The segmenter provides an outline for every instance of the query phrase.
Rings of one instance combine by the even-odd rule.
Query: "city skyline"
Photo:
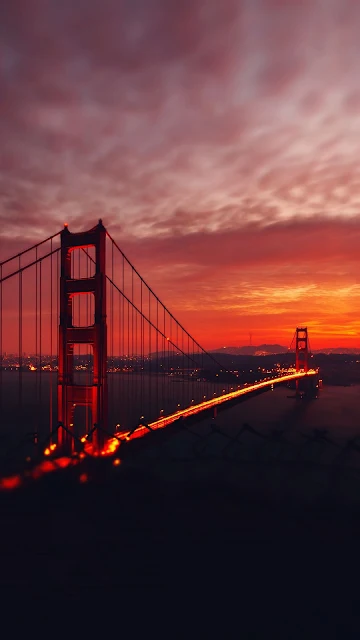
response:
[[[67,0],[59,4],[39,2],[6,3],[0,11],[1,70],[0,255],[2,260],[68,224],[73,232],[89,228],[100,218],[145,279],[178,319],[206,349],[247,343],[250,331],[254,342],[287,344],[296,326],[307,325],[313,347],[357,347],[360,343],[360,288],[358,272],[360,181],[357,152],[360,121],[360,94],[357,88],[358,31],[360,24],[360,7],[350,0],[292,3],[279,0],[204,2],[197,1],[143,0],[135,4],[90,0],[74,5]]]

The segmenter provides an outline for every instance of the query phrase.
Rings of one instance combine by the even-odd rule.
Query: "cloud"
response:
[[[144,268],[148,268],[155,263],[155,257],[164,264],[169,265],[185,263],[214,270],[219,269],[221,274],[235,267],[252,270],[256,268],[285,266],[289,270],[292,266],[309,265],[315,272],[323,269],[323,265],[333,260],[339,265],[357,263],[360,234],[360,217],[345,220],[341,218],[329,219],[324,215],[318,218],[305,220],[297,219],[280,222],[267,218],[267,224],[244,222],[240,218],[237,225],[230,223],[221,228],[221,220],[227,218],[222,211],[213,219],[214,231],[208,231],[209,214],[205,213],[199,219],[195,216],[189,216],[193,223],[197,222],[200,227],[197,231],[190,229],[185,215],[183,227],[177,215],[164,223],[163,233],[149,235],[144,238],[129,238],[122,244],[129,253],[136,253]],[[111,234],[116,235],[116,226],[114,231],[109,227]]]
[[[87,228],[101,216],[113,234],[178,308],[187,286],[187,295],[216,295],[219,308],[237,300],[233,282],[256,288],[259,297],[247,298],[249,308],[268,294],[273,303],[271,278],[285,297],[298,287],[315,285],[314,293],[303,295],[320,315],[315,299],[325,300],[331,281],[333,288],[353,286],[359,238],[360,191],[359,142],[358,41],[360,6],[351,0],[288,2],[277,0],[182,0],[86,0],[54,2],[47,0],[5,0],[0,7],[0,191],[1,257],[56,230],[67,220],[73,230]],[[222,299],[221,283],[231,283],[225,303]],[[179,292],[170,292],[172,276]]]

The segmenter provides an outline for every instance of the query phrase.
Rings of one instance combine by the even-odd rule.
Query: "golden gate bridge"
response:
[[[228,368],[211,353],[207,352],[171,313],[125,255],[100,220],[90,231],[71,233],[68,227],[0,263],[0,436],[13,447],[20,441],[32,440],[43,445],[43,452],[48,456],[70,454],[79,448],[92,455],[113,454],[122,443],[176,423],[181,425],[195,416],[215,415],[218,410],[277,385],[295,383],[297,397],[313,394],[318,382],[318,371],[309,366],[310,352],[307,327],[297,327],[295,333],[295,365],[282,370],[257,372],[257,380],[245,381],[242,372]]]

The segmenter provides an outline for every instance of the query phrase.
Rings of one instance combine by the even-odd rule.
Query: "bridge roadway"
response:
[[[202,402],[184,409],[179,410],[167,416],[161,417],[145,426],[141,425],[132,431],[120,433],[116,434],[116,438],[112,439],[108,445],[111,449],[118,444],[118,438],[128,440],[141,437],[153,430],[161,429],[173,423],[181,418],[187,418],[197,414],[208,409],[214,408],[222,404],[261,389],[272,386],[276,384],[284,383],[319,374],[317,370],[311,369],[307,372],[298,372],[294,369],[289,369],[286,373],[274,378],[270,378],[242,387],[242,388]]]

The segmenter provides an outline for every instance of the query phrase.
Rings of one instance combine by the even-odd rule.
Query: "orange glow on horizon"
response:
[[[225,248],[221,249],[224,263],[215,266],[207,264],[208,254],[215,250],[216,237],[210,238],[210,249],[204,244],[197,251],[190,245],[184,249],[185,264],[180,261],[180,256],[170,250],[175,242],[174,238],[158,240],[150,254],[150,249],[155,240],[150,240],[147,257],[138,251],[135,241],[129,251],[129,258],[133,259],[136,267],[174,316],[206,350],[220,350],[223,344],[234,347],[249,346],[249,333],[252,333],[252,345],[277,344],[285,348],[289,347],[296,326],[303,325],[308,327],[312,349],[343,347],[360,349],[360,323],[359,319],[360,291],[353,255],[349,256],[349,263],[343,255],[340,264],[324,263],[311,253],[304,264],[298,262],[297,254],[293,252],[288,255],[296,260],[285,267],[284,262],[265,257],[269,247],[265,240],[285,247],[293,241],[283,231],[275,229],[269,237],[259,229],[252,232],[244,230],[246,244],[258,247],[256,261],[251,253],[247,256],[248,262],[241,267],[242,277],[239,281],[239,270],[226,262],[228,252]],[[14,276],[3,283],[3,310],[2,315],[3,335],[7,337],[2,346],[8,353],[17,354],[19,346],[19,336],[14,317],[18,317],[18,302],[17,287],[12,286],[19,276]],[[34,305],[34,267],[23,273],[23,313],[26,319],[22,327],[22,352],[34,353],[35,314]],[[44,354],[50,353],[51,335],[48,320],[52,307],[53,333],[57,330],[58,320],[53,312],[55,307],[55,289],[52,306],[48,294],[42,297],[43,311],[48,321],[42,324],[42,345]],[[42,275],[44,292],[49,290],[49,263],[44,261]],[[160,257],[163,249],[167,250],[164,259],[168,268],[159,275]],[[325,234],[329,242],[342,231],[330,228]],[[224,242],[232,246],[238,232],[224,236]],[[120,344],[119,328],[115,326],[113,334],[114,344]],[[72,293],[74,299],[88,297],[90,292]],[[164,340],[172,345],[174,336],[165,335]],[[333,269],[339,273],[334,281],[330,273]],[[342,241],[345,246],[351,239],[347,234]],[[303,242],[307,239],[305,231],[300,234]],[[323,246],[324,240],[319,236],[316,241]],[[299,273],[304,274],[299,285]],[[352,228],[346,232],[354,236]],[[33,363],[29,370],[36,371]],[[144,350],[148,348],[145,337]],[[3,275],[9,275],[5,268]],[[85,307],[81,306],[83,316]],[[55,282],[55,265],[53,276]]]

